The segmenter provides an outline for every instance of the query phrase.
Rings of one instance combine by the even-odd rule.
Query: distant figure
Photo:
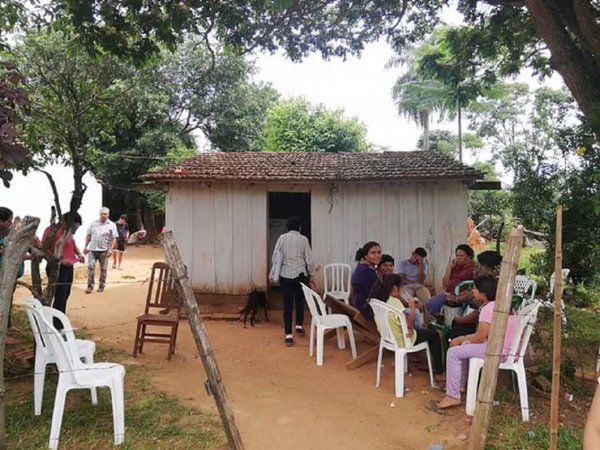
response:
[[[74,239],[74,234],[82,221],[81,217],[78,213],[72,214],[67,211],[63,216],[59,227],[51,238],[47,251],[49,254],[54,255],[57,242],[63,236],[64,228],[71,218],[72,222],[72,234],[64,241],[60,257],[57,283],[52,307],[66,314],[67,301],[70,296],[74,273],[74,265],[78,262],[82,263],[86,260],[78,248]],[[43,233],[42,244],[50,237],[51,227],[47,227]],[[63,327],[62,322],[54,318],[54,326],[60,331]]]
[[[381,261],[382,255],[381,245],[374,241],[369,241],[356,251],[355,258],[358,263],[351,276],[352,296],[352,304],[368,319],[373,320],[374,317],[373,312],[368,302],[371,292],[372,287],[379,278],[377,271],[377,267]]]
[[[403,281],[403,291],[404,291],[411,296],[415,296],[419,298],[421,304],[425,305],[431,296],[429,289],[425,285],[426,278],[428,273],[428,264],[426,259],[427,253],[425,249],[421,247],[417,247],[412,253],[409,259],[401,261],[399,268],[399,272]]]
[[[103,207],[100,211],[100,217],[89,226],[86,237],[85,247],[83,251],[84,255],[88,255],[88,277],[86,294],[92,293],[94,286],[95,270],[96,262],[99,262],[101,270],[99,280],[98,292],[104,292],[106,282],[108,261],[114,248],[118,234],[116,226],[109,218],[110,209]]]
[[[113,261],[112,268],[114,269],[118,267],[119,270],[121,270],[122,259],[125,252],[129,236],[129,229],[127,221],[128,219],[126,214],[122,214],[119,219],[116,223],[117,233],[116,248],[113,254]]]
[[[295,331],[297,335],[302,336],[306,333],[303,326],[304,320],[304,298],[301,283],[308,284],[314,289],[314,282],[313,278],[314,272],[311,249],[308,239],[300,233],[302,223],[298,217],[292,216],[287,221],[286,225],[288,232],[279,236],[274,249],[274,261],[276,253],[280,251],[282,260],[279,278],[283,296],[284,308],[283,314],[284,322],[284,344],[290,348],[294,343],[292,331],[292,317],[294,302],[296,307],[296,320]]]

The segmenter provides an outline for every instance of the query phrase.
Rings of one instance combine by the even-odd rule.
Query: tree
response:
[[[160,54],[160,59],[154,70],[155,82],[169,99],[169,114],[172,122],[182,122],[182,132],[189,133],[199,129],[207,137],[214,148],[223,151],[242,151],[261,150],[264,144],[262,133],[266,120],[266,112],[277,100],[278,94],[270,85],[262,83],[252,83],[251,78],[257,70],[253,64],[242,57],[224,49],[218,48],[209,50],[196,38],[189,38],[172,53],[165,51]]]
[[[353,152],[366,151],[368,145],[366,139],[366,127],[355,118],[345,118],[342,110],[330,110],[321,105],[313,105],[301,97],[278,103],[268,111],[266,125],[264,130],[265,138],[265,149],[272,151],[328,151]]]
[[[459,137],[450,131],[437,129],[430,131],[429,142],[429,149],[432,151],[438,151],[458,159],[459,149]],[[483,148],[484,146],[483,142],[480,137],[473,133],[464,133],[462,139],[465,149],[478,150]],[[422,134],[417,143],[417,148],[423,150],[424,150],[424,137]]]
[[[75,212],[79,209],[86,188],[81,178],[90,170],[90,152],[98,141],[105,138],[105,130],[111,129],[112,124],[120,120],[117,104],[128,86],[118,78],[123,72],[123,66],[110,57],[95,60],[77,45],[75,37],[68,31],[44,31],[26,36],[23,44],[15,48],[12,54],[28,80],[28,91],[30,99],[30,113],[27,121],[23,122],[23,138],[32,153],[30,165],[39,169],[49,163],[61,163],[73,167],[73,192],[68,210]]]

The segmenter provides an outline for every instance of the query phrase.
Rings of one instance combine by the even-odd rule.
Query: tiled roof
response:
[[[297,152],[229,152],[203,153],[156,172],[149,173],[143,176],[144,180],[199,180],[280,181],[382,181],[440,179],[454,179],[475,180],[481,177],[481,173],[437,151],[412,151],[410,152],[350,153]]]

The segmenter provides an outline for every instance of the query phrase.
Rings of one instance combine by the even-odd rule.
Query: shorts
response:
[[[118,239],[116,243],[116,246],[115,251],[120,252],[122,253],[126,251],[126,241],[124,240]]]

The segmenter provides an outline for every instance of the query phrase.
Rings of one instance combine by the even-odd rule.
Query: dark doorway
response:
[[[268,265],[269,271],[271,266],[271,259],[276,242],[280,235],[287,232],[286,223],[287,219],[292,216],[298,216],[302,223],[301,233],[307,237],[311,242],[311,202],[310,193],[270,192],[268,194],[268,231],[267,240],[268,250]],[[270,307],[276,309],[281,309],[281,301],[279,293],[279,288],[273,288],[269,290]]]

